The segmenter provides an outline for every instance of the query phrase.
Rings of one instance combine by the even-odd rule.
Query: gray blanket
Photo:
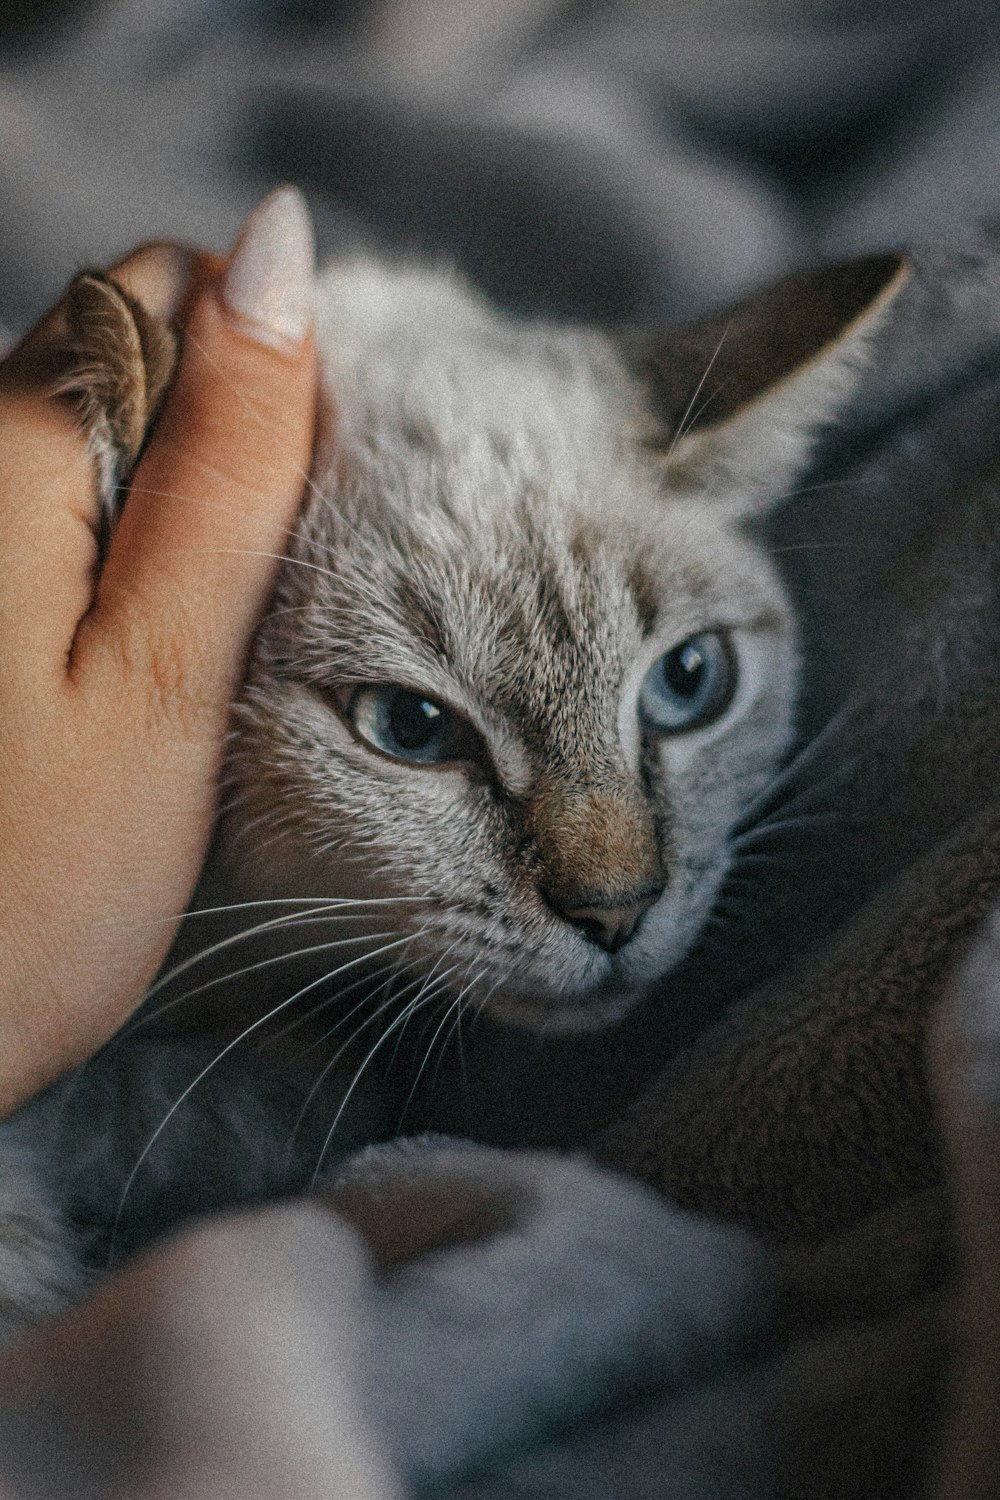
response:
[[[721,3],[511,4],[507,9],[455,3],[323,6],[122,0],[51,33],[32,49],[0,54],[0,183],[5,207],[0,232],[0,315],[14,333],[46,305],[80,264],[105,262],[139,239],[163,235],[224,247],[249,205],[277,177],[299,180],[311,195],[325,252],[366,244],[449,257],[509,306],[601,320],[669,318],[703,310],[790,266],[885,243],[951,239],[956,222],[997,211],[1000,120],[1000,13],[977,3],[869,5],[758,0],[731,26]],[[383,1287],[371,1302],[385,1379],[372,1400],[391,1404],[386,1438],[414,1492],[484,1500],[489,1496],[750,1499],[774,1492],[762,1453],[774,1453],[774,1423],[824,1352],[815,1342],[775,1364],[751,1292],[715,1344],[696,1320],[686,1346],[702,1353],[678,1364],[676,1345],[628,1346],[629,1359],[593,1376],[604,1393],[575,1411],[536,1398],[499,1414],[501,1433],[468,1460],[482,1471],[452,1490],[463,1465],[436,1472],[397,1435],[401,1401],[426,1399],[407,1430],[426,1431],[447,1419],[447,1387],[422,1387],[419,1295],[404,1304]],[[887,1357],[885,1337],[876,1326],[857,1333],[845,1361]],[[686,1220],[678,1242],[709,1272],[718,1246],[697,1260],[703,1228]],[[411,1370],[394,1368],[391,1335],[409,1318]],[[635,1294],[656,1301],[662,1262],[636,1275]],[[528,1394],[540,1372],[523,1350]],[[904,1400],[925,1399],[922,1369]],[[695,1278],[668,1279],[695,1300]]]
[[[864,4],[859,0],[757,0],[734,13],[720,0],[508,1],[388,0],[332,4],[270,0],[114,0],[109,4],[48,8],[67,19],[41,33],[30,48],[0,41],[0,316],[17,329],[83,264],[104,262],[143,237],[173,235],[222,249],[254,198],[277,177],[298,181],[311,195],[326,252],[363,241],[453,258],[492,294],[511,304],[579,317],[651,319],[685,315],[731,297],[784,269],[879,244],[950,238],[956,224],[997,209],[1000,19],[987,0]]]

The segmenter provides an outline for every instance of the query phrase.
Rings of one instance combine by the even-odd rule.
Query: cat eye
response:
[[[482,762],[487,755],[480,737],[464,718],[433,700],[395,683],[355,688],[343,706],[343,712],[361,738],[375,748],[398,760],[423,765],[431,765],[452,762]]]
[[[646,674],[640,687],[638,702],[639,719],[643,727],[660,734],[680,733],[704,726],[720,716],[733,700],[737,678],[735,656],[727,637],[720,632],[706,631],[690,636],[655,661]]]

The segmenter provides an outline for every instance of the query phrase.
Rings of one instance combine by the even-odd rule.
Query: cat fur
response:
[[[610,1160],[701,1209],[720,1212],[786,1238],[823,1236],[870,1208],[880,1192],[896,1193],[935,1178],[938,1158],[927,1147],[929,1100],[922,1060],[927,1017],[958,944],[996,893],[991,815],[988,809],[975,824],[954,834],[944,856],[951,882],[939,887],[931,910],[927,891],[937,884],[933,854],[926,869],[905,877],[871,916],[858,945],[853,935],[821,960],[820,977],[806,972],[786,990],[776,983],[773,998],[754,996],[663,1077],[659,1086],[599,1143],[601,1152]],[[659,434],[670,429],[656,422],[654,405],[634,369],[650,358],[648,348],[616,344],[587,335],[534,334],[536,345],[549,347],[555,368],[567,376],[566,399],[581,415],[578,444],[577,452],[563,453],[559,476],[531,466],[539,461],[530,441],[516,454],[518,483],[506,476],[512,490],[562,478],[578,479],[581,493],[567,496],[575,521],[592,525],[608,503],[607,486],[591,485],[585,462],[587,439],[595,436],[613,453],[625,430],[634,445],[641,435],[653,456],[639,464],[645,480],[655,470],[661,483],[676,485],[671,505],[695,538],[703,535],[704,510],[714,506],[714,518],[707,523],[713,557],[728,560],[727,547],[743,548],[734,527],[738,518],[781,498],[807,463],[817,426],[833,417],[863,379],[868,348],[885,310],[906,289],[907,271],[897,260],[861,274],[863,294],[847,302],[847,312],[824,328],[815,348],[807,341],[763,359],[766,377],[761,391],[753,392],[716,424],[696,418],[686,439],[662,441]],[[398,482],[398,453],[379,451],[386,404],[400,408],[400,393],[393,390],[393,366],[379,354],[372,369],[374,421],[368,427],[348,409],[340,417],[337,454],[321,447],[316,473],[321,476],[324,462],[346,466],[338,471],[356,485],[358,512],[349,518],[358,525],[375,484],[391,496],[396,483],[396,511],[381,512],[378,525],[392,538],[394,524],[405,539],[396,573],[386,575],[393,586],[421,555],[420,504],[414,526],[412,489]],[[450,513],[444,539],[457,557],[470,545],[472,531],[491,524],[481,509],[482,454],[463,450],[459,460],[442,445],[455,395],[416,386],[429,405],[405,414],[416,423],[406,435],[406,463],[412,464],[416,452],[425,478],[446,478]],[[263,680],[276,663],[285,666],[280,625],[262,632],[242,706],[238,708],[229,789],[231,799],[248,790],[253,772],[274,769],[251,736],[260,732]],[[725,846],[727,833],[758,796],[765,795],[791,731],[792,672],[784,696],[775,704],[761,760],[736,777],[742,795],[726,807],[707,843]],[[238,809],[240,817],[275,817],[273,785],[265,806],[233,801],[224,817],[210,882],[232,879],[233,869],[240,870],[239,880],[252,884],[259,878],[228,819]],[[627,991],[654,977],[658,966],[678,963],[700,931],[712,901],[726,874],[724,859],[713,872],[714,881],[702,907],[694,903],[674,949],[666,942],[658,948],[656,961],[627,975]],[[879,1144],[875,1156],[892,1159],[898,1145],[904,1160],[896,1176],[879,1175],[870,1191],[846,1199],[837,1195],[836,1183],[862,1168],[869,1123]],[[269,851],[267,880],[295,882],[297,851],[308,847],[315,830],[284,830]],[[786,597],[764,554],[754,554],[753,580],[793,643],[791,613]],[[420,326],[440,326],[445,339],[457,337],[438,299],[449,300],[438,281],[417,281],[424,299],[417,321]],[[499,400],[499,431],[490,434],[498,452],[505,454],[504,399],[513,407],[515,425],[542,405],[528,380],[523,391]],[[294,546],[292,556],[307,562],[316,555],[315,517],[326,503],[321,482]],[[480,416],[504,395],[506,381],[497,377],[484,393],[469,370],[457,379],[457,388],[469,394]],[[622,766],[607,764],[611,739],[608,694],[593,719],[598,763],[604,776]],[[277,608],[310,609],[315,598],[303,596],[295,563],[286,568],[277,598]],[[593,842],[597,823],[592,819],[574,830],[561,862],[566,870]],[[469,320],[481,340],[484,334],[477,320],[485,318],[491,336],[499,339],[501,367],[506,335],[498,332],[476,303],[459,295],[460,321]],[[895,940],[902,942],[904,974],[896,1007],[880,1005],[894,971]],[[564,996],[545,973],[531,977],[557,1018],[564,1009]],[[557,847],[565,832],[564,809],[556,798],[559,816],[536,814],[535,828],[547,828]],[[348,339],[337,345],[344,363],[339,374],[346,390],[355,380],[362,389]],[[545,1017],[545,1004],[525,1013],[524,995],[516,990],[510,998],[519,1019]],[[565,533],[551,536],[539,522],[541,542],[572,558]],[[863,1039],[874,1038],[873,1048],[852,1052],[841,1044],[854,1026]],[[602,847],[602,870],[615,867],[616,842],[610,833]],[[603,994],[595,1017],[601,1021],[617,1007],[619,996]],[[299,772],[278,754],[278,785]],[[850,1081],[859,1075],[864,1092],[854,1114]],[[378,565],[377,547],[370,541],[362,555],[370,569]],[[770,466],[762,434],[776,434],[776,445]],[[805,360],[804,386],[796,392],[792,372]],[[585,401],[589,380],[603,396],[589,407]],[[767,1180],[769,1146],[775,1149],[775,1182]],[[515,752],[509,758],[511,780],[524,769]],[[620,426],[601,430],[609,409],[616,413]],[[311,877],[331,852],[320,845]],[[684,766],[671,765],[675,779],[683,785]],[[566,956],[552,953],[551,969],[558,969]],[[649,538],[640,536],[639,556],[646,556]],[[440,817],[456,817],[454,807],[441,806]],[[758,1087],[763,1081],[770,1090],[758,1105]],[[398,349],[398,317],[389,345]],[[909,1112],[897,1118],[893,1112],[901,1100]],[[629,811],[623,795],[613,814]],[[825,1198],[825,1174],[830,1176],[832,1198]],[[776,1120],[788,1125],[784,1134],[771,1128]],[[795,663],[794,643],[788,648],[786,663]],[[529,631],[519,645],[538,644]],[[400,642],[391,638],[386,642],[390,656]],[[618,853],[618,878],[628,862]],[[640,598],[633,592],[637,618],[641,621]],[[517,511],[519,519],[532,518],[530,508]],[[910,1165],[914,1155],[922,1161],[915,1174]],[[862,318],[867,307],[875,307],[870,322]],[[547,438],[543,412],[538,435]],[[570,580],[579,592],[579,580],[570,568]],[[740,453],[748,455],[746,469],[740,469]],[[608,402],[609,388],[622,403]],[[491,538],[502,545],[503,528]],[[808,1169],[801,1178],[797,1171],[804,1161]],[[847,1098],[847,1108],[838,1111],[838,1101]],[[432,533],[435,546],[442,540],[441,533]],[[559,743],[554,729],[548,743]],[[818,1106],[815,1128],[809,1122]],[[581,767],[570,765],[579,780]],[[808,1274],[797,1268],[793,1279]],[[879,1109],[868,1111],[872,1098]],[[719,790],[709,780],[707,791]],[[421,670],[430,661],[422,655]],[[407,280],[396,275],[396,286]],[[364,868],[365,881],[374,877]],[[511,575],[504,577],[509,592]]]

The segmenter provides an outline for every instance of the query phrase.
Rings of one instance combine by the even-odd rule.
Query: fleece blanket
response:
[[[366,242],[452,258],[492,295],[524,309],[604,320],[689,316],[788,269],[881,245],[949,240],[956,225],[996,211],[1000,21],[988,0],[867,4],[857,0],[752,0],[736,16],[721,0],[631,0],[616,4],[575,0],[366,0],[319,5],[306,0],[183,0],[166,8],[138,0],[97,0],[86,7],[48,4],[49,24],[30,37],[0,28],[0,312],[15,329],[46,305],[81,265],[106,262],[141,238],[167,234],[222,249],[255,197],[280,176],[308,190],[327,252]]]

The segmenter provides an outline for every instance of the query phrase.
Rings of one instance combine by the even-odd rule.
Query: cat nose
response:
[[[643,915],[657,900],[662,890],[658,889],[649,892],[630,902],[618,905],[593,905],[561,908],[561,915],[571,924],[581,929],[606,951],[613,954],[620,950],[633,935]]]

